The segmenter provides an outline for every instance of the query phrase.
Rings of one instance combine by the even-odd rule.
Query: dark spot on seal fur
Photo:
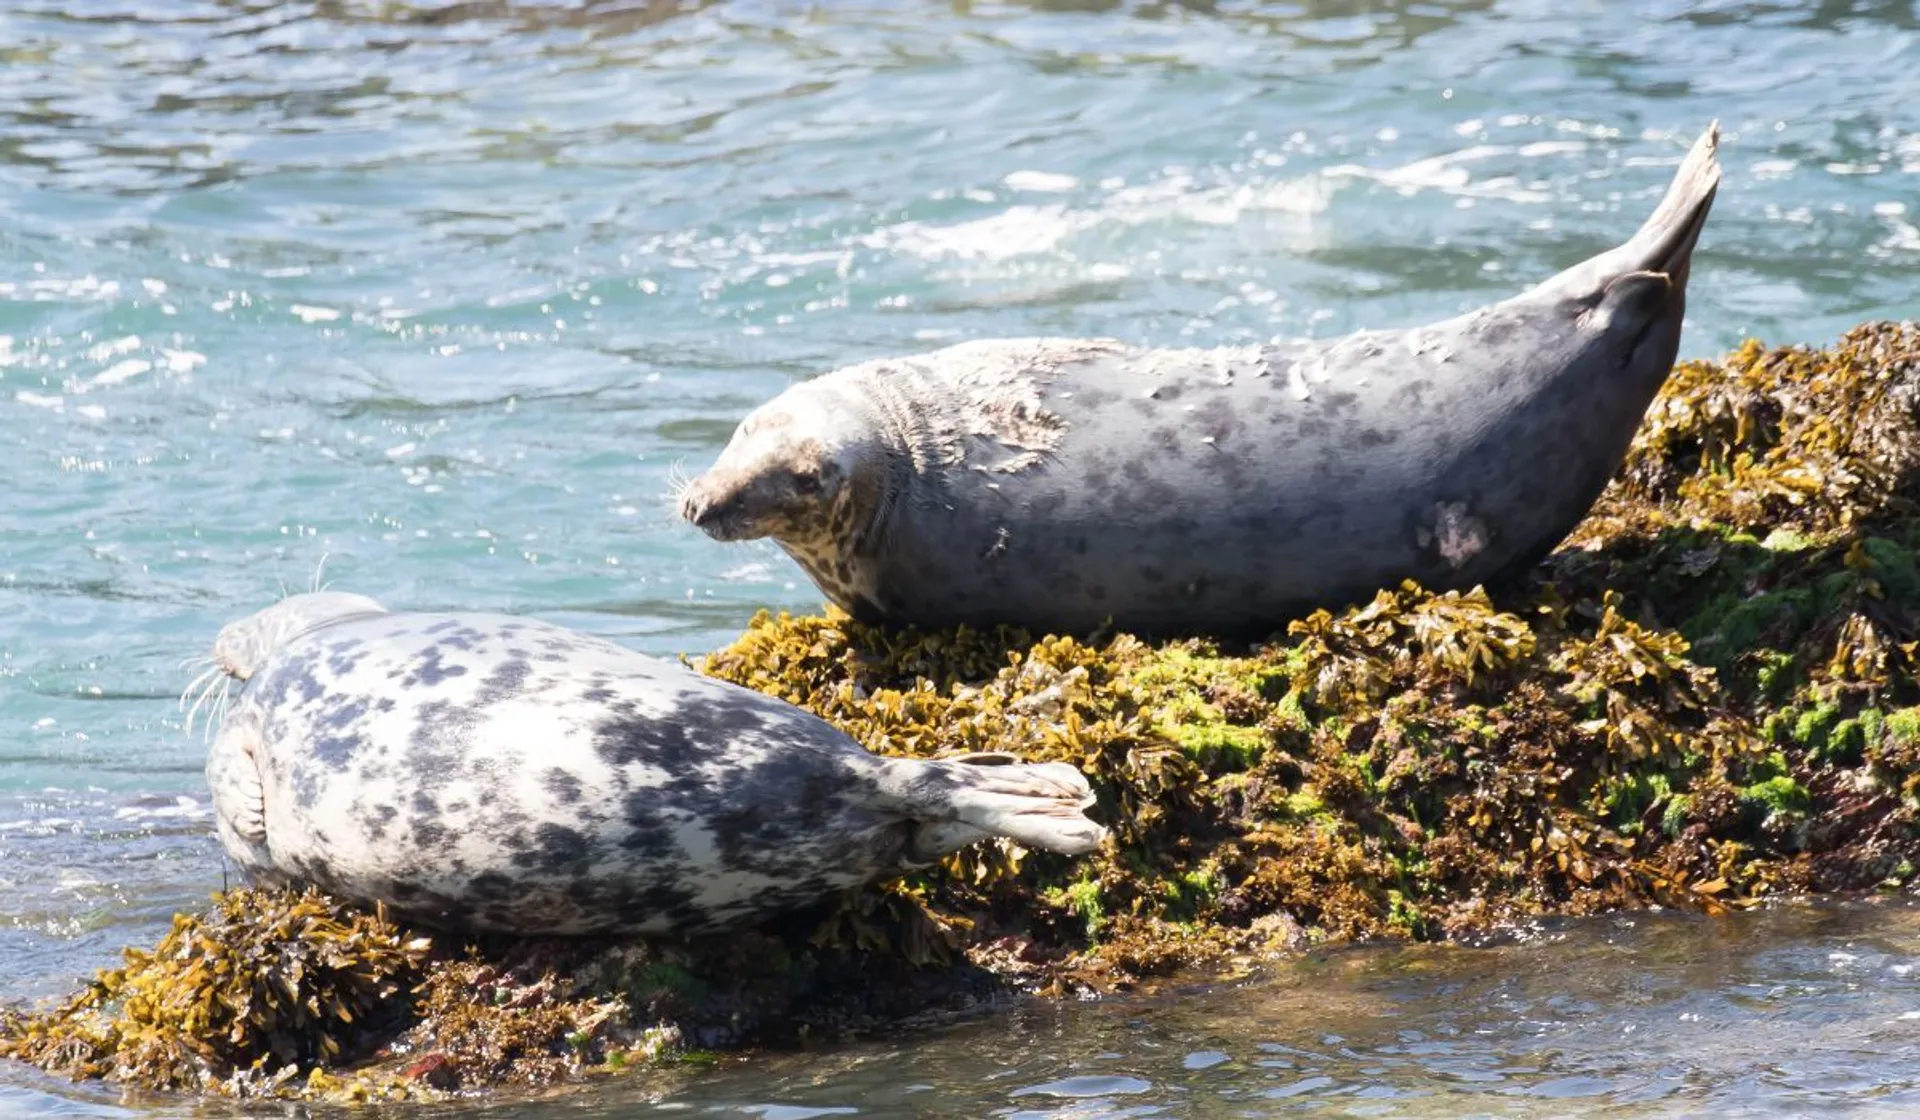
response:
[[[686,727],[673,719],[656,719],[629,715],[603,721],[594,731],[595,752],[612,767],[638,763],[675,774],[691,770],[701,762],[704,752],[689,736]]]
[[[622,818],[629,831],[620,843],[621,849],[637,857],[651,861],[662,862],[680,859],[684,855],[677,841],[675,829],[669,822],[666,814],[675,803],[673,795],[659,788],[631,790],[624,799]]]
[[[503,901],[520,891],[522,887],[516,880],[500,872],[494,871],[486,871],[469,879],[468,889],[478,898],[487,901]]]
[[[445,665],[442,659],[442,650],[438,645],[428,648],[420,657],[417,663],[400,683],[409,688],[425,685],[430,687],[438,685],[449,679],[465,675],[467,671],[466,667],[459,665]]]
[[[387,835],[387,826],[399,815],[396,807],[390,804],[382,804],[369,808],[361,807],[357,815],[363,831],[368,839],[376,843],[383,841]]]
[[[583,835],[575,829],[549,822],[541,824],[535,831],[535,839],[530,848],[514,853],[511,859],[516,866],[536,869],[552,875],[569,874],[581,877],[591,871],[592,848]]]
[[[579,777],[559,767],[554,767],[548,771],[543,781],[544,786],[561,804],[575,805],[581,799],[583,784]]]
[[[617,909],[622,924],[635,925],[664,920],[672,925],[697,928],[707,915],[697,906],[698,895],[686,888],[668,883],[656,883],[643,891],[630,893],[619,901]]]
[[[524,687],[532,672],[532,665],[523,658],[516,657],[502,663],[481,682],[476,701],[480,705],[491,705],[518,694]]]
[[[450,834],[444,826],[430,819],[420,819],[415,821],[412,831],[412,843],[423,853],[436,853],[444,850],[447,846]],[[417,803],[414,809],[419,810]]]
[[[1218,440],[1227,440],[1239,434],[1243,428],[1243,423],[1233,403],[1225,396],[1215,396],[1210,399],[1192,415],[1206,427],[1206,434]]]
[[[415,714],[415,721],[408,740],[408,750],[400,761],[406,767],[410,782],[423,791],[439,791],[462,772],[472,734],[481,717],[473,708],[440,700],[423,703]]]
[[[367,656],[363,643],[356,639],[347,639],[329,643],[327,647],[327,667],[337,677],[342,677],[351,673]]]
[[[833,817],[842,811],[847,793],[845,776],[798,772],[789,764],[763,763],[737,775],[725,803],[716,803],[707,814],[720,855],[727,866],[779,877],[794,877],[816,862],[806,848],[809,839],[827,830]],[[764,812],[762,805],[783,804],[788,810],[777,815]]]
[[[486,637],[481,631],[469,626],[460,626],[456,630],[443,634],[436,644],[441,645],[464,652],[471,652],[478,646],[484,644]]]

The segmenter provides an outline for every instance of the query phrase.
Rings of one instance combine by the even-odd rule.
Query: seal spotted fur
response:
[[[772,537],[831,600],[863,620],[932,625],[1011,623],[1054,632],[1087,633],[1107,622],[1133,633],[1260,637],[1314,607],[1343,605],[1410,577],[1438,590],[1495,581],[1539,560],[1584,516],[1619,463],[1677,354],[1691,256],[1718,186],[1716,124],[1698,139],[1654,213],[1630,240],[1507,300],[1437,324],[1317,342],[1215,349],[1142,349],[1107,340],[1028,339],[969,342],[922,355],[860,363],[794,386],[745,417],[715,463],[681,494],[680,515],[719,541]]]
[[[257,879],[311,884],[433,924],[524,933],[695,933],[737,925],[926,863],[990,835],[1073,855],[1096,847],[1105,832],[1081,812],[1094,801],[1083,774],[1064,763],[1027,764],[999,754],[931,761],[876,756],[827,723],[779,700],[548,622],[505,615],[387,612],[369,598],[330,592],[298,595],[221,630],[214,661],[241,689],[222,719],[207,764],[221,843],[232,858]]]

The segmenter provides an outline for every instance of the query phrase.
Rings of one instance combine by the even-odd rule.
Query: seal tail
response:
[[[975,754],[947,760],[888,759],[887,784],[898,794],[903,808],[918,824],[906,856],[916,862],[927,862],[988,836],[1004,836],[1029,847],[1071,855],[1083,854],[1099,846],[1107,831],[1082,812],[1096,801],[1083,773],[1065,762],[1028,763],[1006,754]]]

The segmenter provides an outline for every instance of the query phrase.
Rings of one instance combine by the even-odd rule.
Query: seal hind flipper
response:
[[[1629,258],[1628,270],[1666,273],[1676,285],[1683,286],[1691,254],[1711,208],[1722,175],[1716,158],[1720,124],[1716,119],[1708,125],[1684,159],[1659,206],[1624,247]]]
[[[942,761],[975,765],[1017,765],[1024,764],[1026,760],[1009,752],[979,751],[947,756],[943,756]]]
[[[994,833],[982,830],[960,821],[915,822],[901,857],[902,869],[908,869],[930,865],[947,855],[976,843],[993,837]]]
[[[903,809],[921,823],[910,856],[933,859],[986,835],[1007,837],[1030,847],[1072,855],[1094,850],[1105,837],[1106,830],[1083,814],[1097,800],[1082,773],[1067,763],[1008,763],[1003,756],[987,754],[985,765],[971,761],[887,759],[899,781],[886,783],[899,793]],[[942,851],[929,851],[936,844],[949,845]]]
[[[1642,225],[1626,242],[1568,269],[1542,283],[1535,291],[1596,300],[1604,297],[1624,281],[1630,287],[1656,273],[1666,278],[1674,298],[1683,298],[1693,252],[1717,194],[1722,172],[1717,161],[1719,127],[1717,119],[1709,124],[1683,159],[1662,199]]]

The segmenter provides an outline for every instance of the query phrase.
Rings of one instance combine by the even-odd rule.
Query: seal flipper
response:
[[[1095,849],[1105,837],[1106,830],[1083,814],[1096,800],[1082,772],[1064,762],[1030,763],[1012,761],[1006,754],[984,754],[955,760],[886,759],[881,788],[897,796],[902,809],[918,823],[908,854],[909,859],[931,860],[987,836],[1004,836],[1031,847],[1075,856]]]
[[[252,873],[272,866],[272,859],[267,847],[266,788],[257,753],[260,742],[258,718],[247,712],[230,715],[223,723],[208,756],[206,775],[212,795],[219,837],[229,856]]]
[[[953,821],[916,822],[912,827],[900,861],[903,868],[923,867],[934,863],[946,855],[992,837],[994,833],[981,830],[963,822]]]
[[[1716,120],[1709,124],[1682,162],[1660,204],[1630,240],[1617,251],[1626,259],[1617,263],[1620,272],[1653,272],[1666,274],[1676,287],[1684,288],[1690,258],[1715,197],[1722,174],[1716,159],[1720,123]]]
[[[251,742],[242,746],[248,765],[238,768],[235,806],[232,823],[237,834],[254,843],[264,843],[266,836],[266,798],[264,782],[258,770]]]
[[[1547,294],[1560,298],[1600,300],[1615,283],[1638,273],[1662,273],[1670,282],[1668,289],[1676,299],[1683,298],[1693,252],[1716,195],[1722,172],[1717,161],[1719,125],[1717,120],[1710,123],[1683,159],[1659,205],[1627,242],[1569,268],[1516,298],[1522,299]]]

